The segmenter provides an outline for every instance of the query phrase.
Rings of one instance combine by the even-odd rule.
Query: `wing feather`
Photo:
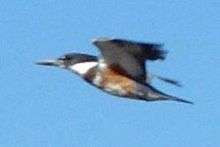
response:
[[[146,79],[145,61],[148,60],[156,60],[161,59],[161,60],[165,59],[166,51],[161,49],[162,45],[161,44],[151,43],[147,43],[131,41],[130,40],[118,39],[100,38],[93,41],[93,44],[100,49],[103,58],[108,65],[116,65],[121,68],[125,71],[126,71],[128,76],[142,83],[144,83]]]

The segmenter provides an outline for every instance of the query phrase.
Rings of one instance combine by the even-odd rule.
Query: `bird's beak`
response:
[[[64,65],[64,61],[59,59],[51,59],[49,60],[42,60],[38,62],[35,63],[38,65],[52,66],[60,67],[63,67]]]

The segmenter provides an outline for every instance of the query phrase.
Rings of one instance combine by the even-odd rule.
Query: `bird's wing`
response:
[[[120,39],[116,39],[100,38],[93,41],[93,44],[99,48],[103,57],[104,61],[109,65],[114,67],[118,67],[122,70],[120,71],[125,71],[126,75],[142,83],[145,83],[146,77],[145,64],[145,60],[150,60],[165,59],[165,57],[166,51],[162,50],[162,46],[161,44],[149,43],[145,43],[126,40]]]
[[[172,79],[160,76],[156,75],[154,75],[156,78],[164,82],[174,85],[178,87],[182,87],[183,86],[179,81]]]

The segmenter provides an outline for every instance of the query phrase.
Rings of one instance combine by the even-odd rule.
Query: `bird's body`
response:
[[[103,56],[99,58],[95,56],[84,54],[77,53],[67,54],[63,57],[59,58],[56,60],[50,60],[39,62],[37,64],[46,65],[50,65],[57,66],[62,68],[67,69],[79,75],[89,83],[106,92],[113,95],[134,99],[149,101],[166,100],[173,100],[188,103],[192,102],[169,95],[163,93],[151,86],[149,82],[149,76],[145,69],[145,60],[151,60],[164,59],[165,51],[160,49],[161,46],[158,44],[150,44],[131,41],[119,39],[110,39],[102,38],[92,41],[101,51],[102,55]],[[169,80],[174,81],[169,79],[163,80],[170,83]],[[176,80],[173,83],[177,85]]]

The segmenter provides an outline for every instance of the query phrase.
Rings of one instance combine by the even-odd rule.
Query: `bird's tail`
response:
[[[150,101],[165,100],[170,100],[178,102],[181,102],[189,104],[193,104],[194,103],[188,100],[185,100],[185,99],[170,95],[164,93],[158,90],[152,86],[148,84],[146,84],[145,83],[144,90],[147,93],[144,93],[144,98],[142,98],[143,100]]]
[[[171,101],[181,102],[189,104],[194,104],[194,103],[188,100],[187,100],[180,98],[172,96],[165,96],[167,97],[162,97],[162,99],[173,100]]]

